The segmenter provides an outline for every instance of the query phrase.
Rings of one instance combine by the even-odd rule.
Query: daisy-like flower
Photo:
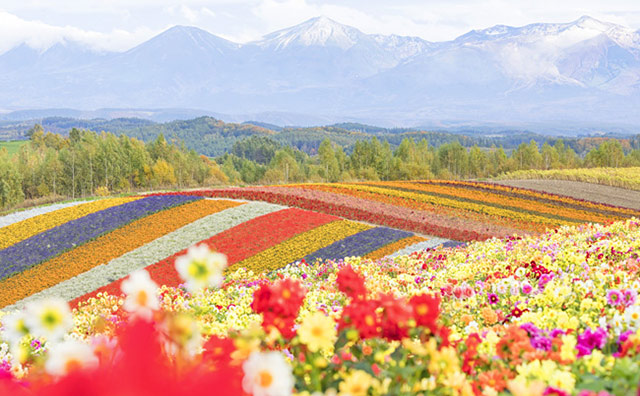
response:
[[[158,285],[150,279],[149,273],[145,270],[139,270],[130,274],[128,278],[122,282],[121,289],[126,296],[123,306],[125,310],[146,320],[150,320],[154,311],[159,308],[158,293]]]
[[[634,305],[637,299],[637,294],[636,290],[632,289],[627,289],[623,291],[623,301],[626,306],[629,306]]]
[[[178,273],[186,282],[186,287],[191,293],[207,287],[221,287],[223,280],[223,272],[227,265],[227,259],[225,255],[220,253],[211,251],[207,245],[201,244],[202,245],[193,246],[188,249],[187,254],[176,259],[175,266]]]
[[[29,330],[26,324],[25,320],[26,316],[23,310],[15,313],[8,314],[2,317],[0,321],[2,326],[2,332],[1,334],[3,339],[13,345],[19,342],[25,335],[29,334]]]
[[[57,376],[62,376],[81,369],[88,369],[95,368],[98,364],[98,359],[94,354],[93,349],[88,345],[82,342],[75,340],[68,340],[59,343],[53,344],[49,350],[48,358],[45,364],[45,369],[50,375]]]
[[[366,396],[369,389],[373,384],[373,377],[367,373],[361,370],[355,370],[349,374],[339,385],[340,394],[346,394],[352,396]]]
[[[47,300],[29,303],[26,308],[24,323],[34,337],[38,338],[44,337],[49,341],[54,341],[60,339],[72,328],[74,323],[71,311],[67,302],[59,298],[53,298]]]
[[[627,325],[629,329],[637,330],[640,326],[640,307],[636,306],[632,306],[627,308],[624,313],[624,318]]]
[[[301,342],[306,345],[311,352],[316,352],[320,350],[327,351],[331,350],[337,337],[336,324],[333,319],[319,312],[318,312],[306,317],[297,331],[299,337]]]
[[[490,304],[495,304],[499,302],[499,298],[498,298],[497,294],[493,293],[489,293],[487,297]]]
[[[244,377],[242,383],[244,391],[255,396],[286,396],[291,395],[294,385],[294,378],[292,374],[291,368],[280,352],[273,351],[271,352],[253,352],[243,364]]]
[[[526,282],[522,282],[521,287],[523,293],[526,294],[530,294],[533,290],[533,288],[529,282],[525,281]]]
[[[622,293],[618,290],[612,289],[608,291],[606,297],[607,297],[607,301],[609,305],[616,306],[622,303],[623,297]]]

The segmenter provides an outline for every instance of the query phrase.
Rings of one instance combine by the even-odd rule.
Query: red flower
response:
[[[358,330],[360,337],[364,339],[376,337],[380,334],[380,318],[376,311],[378,305],[376,301],[370,300],[355,300],[354,302],[344,307],[339,323],[339,329],[341,330],[345,328],[354,328]]]
[[[405,299],[399,299],[394,297],[393,294],[385,294],[381,293],[379,297],[380,305],[383,309],[382,331],[382,335],[389,340],[399,340],[408,336],[408,322],[412,317],[412,308],[407,303]]]
[[[273,326],[286,338],[292,338],[295,334],[292,328],[305,296],[306,291],[299,282],[288,279],[278,281],[271,285],[267,284],[261,284],[259,288],[254,292],[254,298],[251,305],[252,309],[257,313],[262,314],[263,318],[262,324],[265,331],[270,331]]]
[[[413,310],[414,317],[418,326],[429,328],[433,332],[435,332],[436,326],[436,322],[440,312],[440,298],[436,296],[421,294],[412,297],[409,302]]]
[[[364,298],[367,294],[364,277],[357,272],[349,265],[341,269],[337,274],[337,279],[338,289],[353,299]]]

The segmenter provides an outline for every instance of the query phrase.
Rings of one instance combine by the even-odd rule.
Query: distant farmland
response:
[[[9,154],[15,154],[19,152],[20,147],[27,143],[27,141],[25,140],[20,140],[16,141],[0,141],[0,149],[5,148],[8,150]]]

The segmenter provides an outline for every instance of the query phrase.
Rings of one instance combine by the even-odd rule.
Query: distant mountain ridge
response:
[[[313,18],[298,25],[268,34],[260,40],[244,44],[234,43],[194,27],[176,26],[125,52],[115,53],[98,52],[71,41],[57,44],[44,51],[37,51],[23,44],[0,55],[0,109],[67,108],[86,110],[105,108],[167,108],[202,109],[212,113],[257,115],[274,113],[305,114],[314,119],[362,122],[385,125],[406,125],[471,120],[482,122],[595,122],[640,125],[640,31],[585,16],[569,23],[551,24],[538,23],[520,27],[501,25],[469,32],[449,42],[430,42],[417,37],[368,34],[325,17]],[[274,118],[255,119],[274,123]]]

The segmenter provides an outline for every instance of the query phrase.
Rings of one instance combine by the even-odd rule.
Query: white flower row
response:
[[[392,254],[388,256],[392,258],[404,255],[409,255],[412,253],[431,248],[434,248],[450,240],[446,239],[434,237],[426,241],[421,242],[411,245],[399,250]]]
[[[38,207],[17,212],[7,215],[0,217],[0,228],[1,228],[44,214],[52,212],[69,207],[76,206],[87,202],[89,201],[75,201],[71,202]]]
[[[210,215],[163,236],[141,247],[112,260],[106,264],[100,265],[90,270],[30,296],[2,309],[7,311],[24,307],[30,301],[39,300],[52,297],[60,297],[69,301],[84,295],[128,275],[134,271],[155,263],[189,247],[233,227],[257,217],[284,209],[283,206],[259,202],[245,204]]]

